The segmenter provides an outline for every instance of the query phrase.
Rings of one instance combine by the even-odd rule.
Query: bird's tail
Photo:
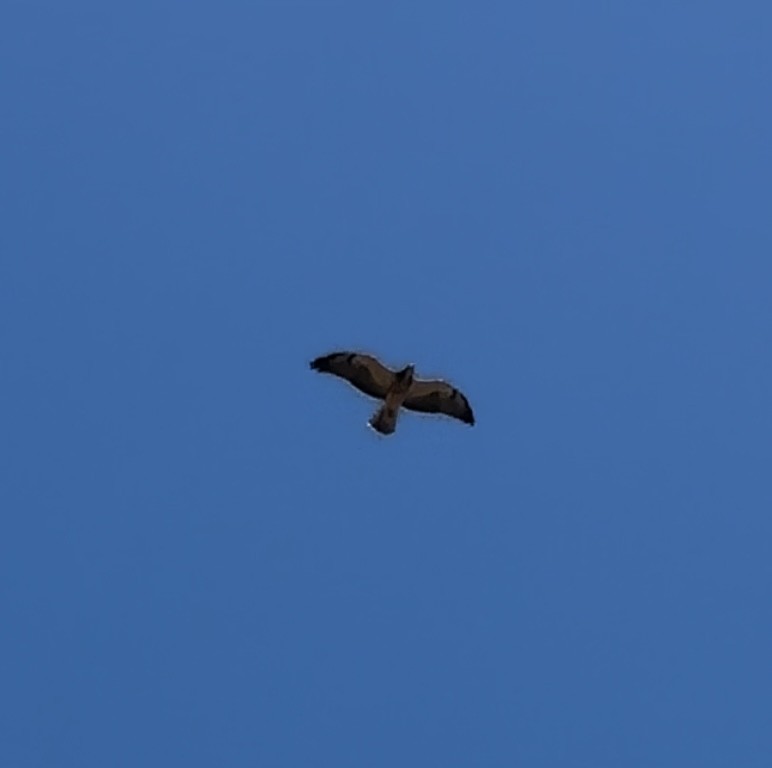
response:
[[[395,431],[399,409],[387,403],[377,410],[369,421],[370,426],[379,433],[386,435],[391,434]]]

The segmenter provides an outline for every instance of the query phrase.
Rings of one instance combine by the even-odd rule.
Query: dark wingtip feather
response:
[[[329,372],[330,368],[330,359],[334,357],[335,353],[327,355],[321,356],[316,358],[310,362],[310,368],[317,371],[322,372]]]
[[[461,418],[462,421],[472,426],[475,424],[475,418],[471,407],[465,397],[463,399],[465,408],[464,412]]]

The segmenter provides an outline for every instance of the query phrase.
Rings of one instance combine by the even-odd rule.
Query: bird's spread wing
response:
[[[465,396],[458,390],[446,382],[439,380],[414,380],[406,398],[403,403],[403,407],[415,411],[431,413],[441,413],[458,419],[469,424],[474,424],[474,416],[471,408]]]
[[[375,398],[384,399],[395,380],[394,374],[374,357],[368,355],[345,352],[338,352],[317,358],[311,362],[311,368],[318,371],[335,375],[345,379],[362,392]]]

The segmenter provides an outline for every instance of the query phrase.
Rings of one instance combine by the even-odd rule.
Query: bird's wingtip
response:
[[[333,355],[323,355],[312,360],[309,365],[311,369],[316,371],[323,372],[330,372],[330,359]]]

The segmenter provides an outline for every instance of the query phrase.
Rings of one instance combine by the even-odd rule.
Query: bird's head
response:
[[[397,372],[397,377],[400,382],[404,384],[408,384],[412,382],[415,368],[414,365],[409,365]]]

